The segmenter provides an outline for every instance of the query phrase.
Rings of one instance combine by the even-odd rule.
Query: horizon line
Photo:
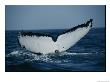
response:
[[[5,31],[13,31],[22,30],[20,31],[25,30],[61,30],[68,29],[70,28],[65,28],[57,29],[59,28],[53,29],[50,28],[46,29],[6,29],[5,27]],[[106,28],[104,27],[91,27],[96,29],[99,28]]]

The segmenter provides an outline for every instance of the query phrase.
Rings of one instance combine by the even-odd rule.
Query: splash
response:
[[[7,59],[11,59],[11,62],[10,60],[8,61],[9,60],[5,61],[9,63],[7,64],[20,64],[26,62],[31,62],[35,61],[40,62],[53,63],[58,64],[71,62],[71,59],[70,58],[74,56],[85,55],[89,55],[93,53],[75,53],[65,52],[54,54],[44,54],[40,55],[24,50],[15,50],[10,53],[6,55],[6,56]]]

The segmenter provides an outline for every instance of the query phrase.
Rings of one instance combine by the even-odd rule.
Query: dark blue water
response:
[[[65,52],[59,53],[60,54],[44,55],[38,55],[30,52],[26,50],[21,48],[18,43],[17,36],[19,31],[6,31],[6,37],[5,45],[6,49],[5,53],[5,71],[14,72],[12,71],[21,72],[37,72],[41,71],[42,72],[46,71],[53,72],[105,72],[106,70],[106,55],[105,46],[106,48],[105,41],[105,28],[92,28],[88,34],[83,38],[74,46],[70,48],[70,49]],[[34,32],[49,33],[50,31],[53,36],[54,36],[59,33],[63,31],[64,30],[39,30],[35,31],[31,31]]]

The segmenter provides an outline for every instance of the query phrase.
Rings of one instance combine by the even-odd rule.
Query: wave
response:
[[[7,57],[5,58],[9,59],[13,59],[11,60],[6,60],[6,63],[11,64],[20,64],[26,62],[31,62],[35,61],[40,62],[55,63],[57,63],[58,64],[71,62],[72,56],[78,56],[82,55],[83,56],[92,54],[94,53],[76,53],[64,52],[57,54],[44,54],[40,55],[24,50],[15,50],[13,51],[5,56]]]
[[[67,52],[63,52],[67,55],[85,55],[94,54],[92,53],[84,53],[86,52],[79,53]]]

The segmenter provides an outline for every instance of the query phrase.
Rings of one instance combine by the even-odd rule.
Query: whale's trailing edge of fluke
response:
[[[18,36],[18,40],[20,45],[26,49],[32,52],[37,53],[47,54],[52,53],[56,53],[65,51],[74,45],[83,37],[88,33],[92,26],[92,23],[93,19],[88,20],[86,23],[85,23],[74,27],[61,33],[55,38],[51,35],[49,34],[36,33],[28,32],[21,32]]]

